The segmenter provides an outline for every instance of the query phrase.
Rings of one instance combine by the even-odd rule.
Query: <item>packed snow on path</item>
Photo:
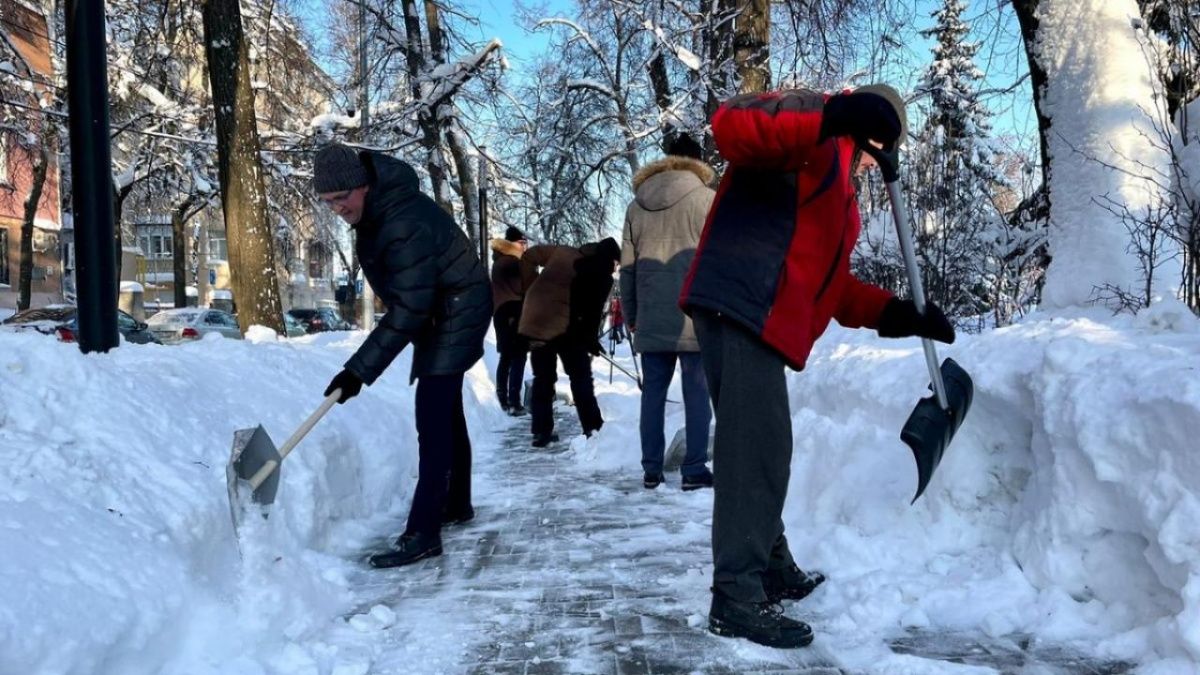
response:
[[[891,653],[884,640],[912,628],[932,633],[1028,634],[1102,657],[1137,662],[1145,673],[1200,673],[1200,538],[1200,465],[1191,449],[1200,434],[1200,322],[1178,303],[1162,302],[1132,318],[1095,311],[1033,316],[1023,324],[975,336],[944,350],[974,375],[976,403],[927,492],[914,507],[915,467],[897,432],[928,381],[918,343],[879,339],[866,331],[830,330],[804,372],[790,375],[795,447],[785,525],[799,563],[826,571],[831,581],[797,608],[799,616],[813,616],[819,647],[855,673],[967,672]],[[262,423],[279,444],[319,402],[325,384],[364,337],[352,332],[280,341],[257,328],[248,341],[209,339],[178,347],[125,345],[107,355],[87,355],[44,336],[0,334],[0,600],[0,673],[366,673],[403,647],[376,636],[403,608],[360,606],[361,553],[403,521],[416,477],[416,444],[406,354],[356,400],[333,409],[288,459],[270,520],[247,522],[239,547],[230,519],[224,474],[234,430]],[[593,440],[576,439],[560,458],[568,472],[615,484],[639,481],[636,389],[597,361],[597,383],[608,424]],[[480,465],[504,461],[494,433],[513,424],[494,404],[490,354],[467,375],[467,415]],[[704,612],[710,561],[704,559],[665,584]],[[409,672],[455,672],[454,654],[429,643],[427,652],[408,652]],[[487,636],[455,633],[463,618],[432,610],[417,618],[466,646]],[[474,491],[496,503],[504,486],[477,476]],[[698,513],[686,532],[701,532],[709,514]],[[682,424],[681,412],[672,407],[669,433]],[[643,508],[634,490],[628,508]]]

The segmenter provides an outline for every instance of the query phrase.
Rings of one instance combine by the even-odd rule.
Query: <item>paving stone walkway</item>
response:
[[[572,409],[562,405],[556,411],[561,442],[541,450],[530,447],[526,417],[502,431],[504,449],[475,460],[476,520],[443,532],[445,554],[410,567],[383,571],[365,567],[355,581],[363,611],[382,604],[394,622],[380,638],[388,643],[373,658],[370,673],[600,673],[604,674],[713,673],[788,673],[820,675],[851,673],[817,642],[806,650],[773,650],[744,641],[719,638],[707,632],[708,577],[700,570],[708,562],[712,491],[681,492],[677,473],[655,492],[643,490],[636,465],[626,475],[591,474],[566,452],[578,428]],[[1002,673],[1117,675],[1131,670],[1131,664],[1091,662],[1076,654],[1040,647],[1026,635],[996,641],[972,635],[900,634],[889,642],[893,651],[942,662],[989,666]],[[823,619],[792,603],[787,612],[819,627]]]

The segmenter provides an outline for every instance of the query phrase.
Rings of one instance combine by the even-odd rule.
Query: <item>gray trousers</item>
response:
[[[765,602],[762,578],[766,570],[790,567],[794,563],[784,535],[782,513],[789,480],[792,449],[791,420],[783,357],[746,329],[711,312],[697,309],[692,313],[716,418],[714,446],[714,509],[712,535],[714,566],[713,588],[738,601]]]

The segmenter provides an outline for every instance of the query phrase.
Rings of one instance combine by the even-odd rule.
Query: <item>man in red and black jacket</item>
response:
[[[811,627],[781,615],[779,601],[806,597],[825,578],[819,573],[805,573],[794,563],[783,533],[782,513],[789,478],[793,438],[784,366],[802,370],[814,343],[834,318],[843,326],[873,328],[886,338],[917,335],[947,342],[954,341],[953,327],[931,302],[922,317],[911,302],[854,278],[849,263],[861,226],[852,180],[858,149],[869,143],[889,149],[903,140],[907,128],[903,99],[887,85],[873,85],[832,96],[805,90],[740,95],[722,104],[711,121],[718,150],[728,162],[680,298],[680,306],[693,317],[716,416],[714,455],[715,486],[713,527],[714,573],[710,629],[717,634],[741,637],[776,647],[800,647],[812,642]]]

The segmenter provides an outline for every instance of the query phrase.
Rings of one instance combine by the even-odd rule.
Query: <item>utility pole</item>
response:
[[[365,146],[368,140],[367,132],[369,121],[369,85],[367,51],[366,4],[367,0],[359,0],[359,61],[360,87],[359,95],[360,135],[360,142]],[[364,270],[363,277],[363,291],[361,295],[362,304],[359,324],[362,329],[369,331],[374,328],[374,313],[375,297]]]
[[[119,345],[117,326],[117,256],[121,252],[114,248],[114,221],[107,73],[105,10],[103,0],[66,0],[66,46],[73,213],[76,237],[76,291],[80,349],[84,352],[105,352]]]

